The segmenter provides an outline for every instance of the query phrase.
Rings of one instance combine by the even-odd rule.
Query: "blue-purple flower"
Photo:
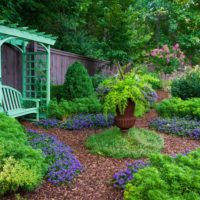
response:
[[[57,137],[46,134],[41,134],[34,130],[33,130],[28,129],[27,132],[28,138],[31,145],[34,149],[41,149],[44,155],[49,166],[48,168],[48,172],[47,177],[49,182],[53,184],[59,184],[71,182],[83,169],[83,168],[79,161],[72,153],[72,149],[61,142],[57,139]]]
[[[188,119],[180,118],[164,119],[166,118],[158,118],[151,121],[149,126],[154,129],[158,131],[168,133],[177,135],[182,136],[187,136],[196,139],[200,139],[200,121]]]
[[[125,170],[121,170],[114,174],[113,179],[113,184],[114,182],[113,186],[116,188],[120,188],[124,189],[126,184],[131,180],[134,178],[134,174],[138,172],[138,170],[145,167],[149,165],[149,163],[147,162],[141,161],[143,160],[139,160],[133,163],[127,163],[127,166]]]

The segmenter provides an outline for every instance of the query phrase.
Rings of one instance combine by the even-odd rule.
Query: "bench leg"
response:
[[[39,112],[37,112],[36,115],[36,121],[39,121]]]

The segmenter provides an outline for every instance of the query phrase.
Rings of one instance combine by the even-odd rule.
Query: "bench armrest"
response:
[[[39,105],[40,99],[28,98],[22,98],[23,101],[35,102],[36,103],[36,107],[39,108]]]

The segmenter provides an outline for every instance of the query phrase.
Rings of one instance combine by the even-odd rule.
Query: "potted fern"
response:
[[[103,108],[106,115],[111,112],[115,113],[115,124],[122,130],[126,130],[130,128],[134,125],[136,118],[134,114],[138,106],[141,110],[145,110],[151,105],[147,98],[149,95],[154,93],[150,83],[160,81],[155,78],[147,74],[143,74],[143,73],[134,69],[127,73],[124,73],[124,70],[120,68],[117,76],[107,80],[103,82],[101,86],[106,92],[103,97]]]

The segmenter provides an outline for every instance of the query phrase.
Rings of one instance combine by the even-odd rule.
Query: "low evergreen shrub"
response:
[[[73,101],[62,100],[58,103],[56,99],[50,101],[48,108],[48,117],[51,118],[64,119],[68,117],[73,114],[90,113],[99,113],[102,111],[102,107],[99,101],[95,95],[83,98],[79,98],[73,99]]]
[[[200,119],[200,98],[192,98],[187,100],[183,100],[179,98],[169,98],[171,99],[166,99],[161,102],[156,106],[156,110],[159,114],[160,116],[165,118],[180,117],[186,117]]]
[[[51,99],[55,99],[54,98],[58,100],[56,101],[60,101],[63,97],[64,99],[63,89],[63,85],[52,85],[51,88]]]
[[[180,78],[176,79],[172,82],[171,88],[171,92],[172,96],[177,97],[179,97],[184,100],[189,98],[200,97],[200,69],[198,68],[196,68],[186,73],[186,75]]]
[[[4,195],[6,193],[11,192],[15,192],[20,189],[23,190],[32,190],[40,185],[46,173],[47,169],[47,164],[45,163],[45,159],[42,154],[40,150],[34,150],[29,144],[24,130],[20,124],[16,120],[9,117],[3,114],[0,114],[0,186],[1,190],[0,191],[0,195]]]
[[[63,92],[64,98],[68,100],[72,100],[76,98],[80,98],[87,97],[94,94],[94,90],[92,82],[90,77],[85,67],[79,62],[76,62],[69,66],[69,67],[65,76],[65,80],[63,88]]]

